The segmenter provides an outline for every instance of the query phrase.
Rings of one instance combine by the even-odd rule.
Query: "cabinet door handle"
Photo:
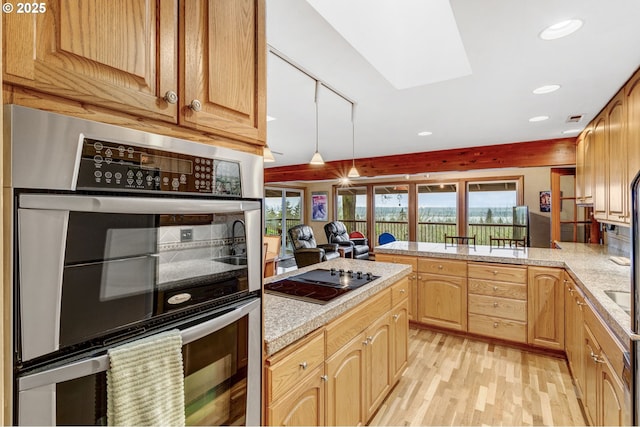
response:
[[[396,322],[399,318],[399,315],[397,314],[393,315],[394,322],[395,320]]]
[[[176,104],[178,100],[178,97],[175,91],[172,91],[170,90],[166,92],[163,98],[167,103],[172,104]]]
[[[367,345],[369,344],[368,340],[365,339],[362,343],[362,344],[366,346]]]
[[[189,108],[195,112],[197,112],[201,111],[202,107],[202,105],[200,101],[196,99],[195,99],[189,104]]]
[[[328,380],[328,375],[324,374],[326,375],[322,375],[320,378],[322,381],[327,382]]]
[[[308,366],[306,361],[303,362],[298,365],[304,370],[308,367],[306,366]]]
[[[494,322],[493,325],[494,328],[498,328],[499,325],[498,322]]]
[[[403,294],[407,291],[405,289],[401,289],[398,291],[402,294]]]

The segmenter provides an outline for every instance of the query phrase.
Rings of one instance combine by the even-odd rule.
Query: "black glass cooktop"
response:
[[[299,275],[293,276],[265,285],[265,292],[276,294],[283,296],[320,304],[324,304],[350,291],[366,284],[381,277],[372,274],[359,271],[328,269],[317,269]]]

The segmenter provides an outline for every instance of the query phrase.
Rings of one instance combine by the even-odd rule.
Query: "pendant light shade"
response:
[[[356,178],[360,176],[360,175],[355,166],[355,110],[356,104],[352,102],[352,114],[351,118],[352,124],[352,166],[347,175],[350,178]]]
[[[319,94],[321,84],[320,81],[316,80],[315,100],[316,118],[316,147],[315,152],[312,158],[309,163],[312,165],[323,165],[324,161],[320,153],[318,148],[319,138],[319,112],[318,108]]]
[[[266,163],[275,162],[275,158],[268,145],[269,144],[265,144],[263,151],[263,162]]]

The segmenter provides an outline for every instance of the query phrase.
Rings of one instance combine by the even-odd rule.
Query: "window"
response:
[[[444,242],[444,234],[457,235],[457,217],[458,213],[457,200],[457,184],[442,184],[427,184],[417,185],[417,200],[418,204],[416,240],[422,242]]]
[[[476,243],[480,245],[488,245],[490,237],[513,238],[513,207],[518,205],[518,181],[490,181],[486,182],[467,182],[467,236],[476,236]]]
[[[378,186],[374,187],[374,238],[376,243],[380,234],[384,232],[390,233],[398,240],[409,240],[409,185],[391,185],[389,186]]]
[[[292,227],[302,223],[304,194],[302,190],[283,189],[271,188],[265,188],[265,211],[264,215],[265,219],[265,235],[276,235],[281,237],[281,255],[292,254],[293,249],[288,240],[289,239],[287,231]]]
[[[349,233],[357,231],[367,236],[367,188],[363,187],[355,188],[339,188],[336,194],[337,220],[344,223]]]

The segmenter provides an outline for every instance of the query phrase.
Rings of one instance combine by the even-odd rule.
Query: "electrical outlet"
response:
[[[193,239],[193,231],[192,227],[187,229],[181,229],[180,232],[180,240],[181,242],[185,242],[192,241]]]

